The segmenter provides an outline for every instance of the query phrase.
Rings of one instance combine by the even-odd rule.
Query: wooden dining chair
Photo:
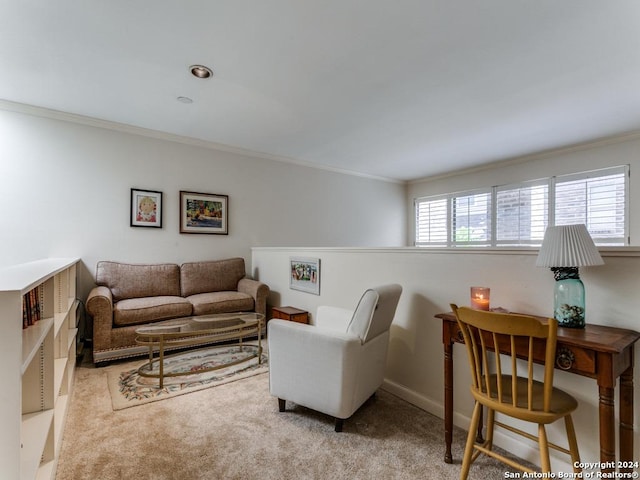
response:
[[[558,322],[552,318],[543,320],[523,315],[476,310],[466,307],[458,307],[452,304],[467,349],[472,377],[471,390],[475,403],[463,458],[460,480],[466,480],[471,465],[480,454],[485,454],[521,471],[534,472],[530,468],[493,450],[493,439],[494,427],[498,426],[537,442],[539,446],[542,472],[551,472],[549,447],[570,455],[575,472],[580,472],[575,466],[579,464],[579,453],[571,414],[578,406],[576,399],[567,393],[553,386],[554,367]],[[548,442],[545,426],[564,418],[569,449]],[[495,420],[496,413],[537,424],[537,436]],[[484,406],[487,410],[486,439],[482,444],[475,444],[475,436]],[[544,362],[543,381],[534,380],[534,358]],[[521,356],[516,358],[516,350]]]

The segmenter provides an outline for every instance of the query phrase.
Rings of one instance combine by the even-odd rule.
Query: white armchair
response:
[[[383,383],[389,339],[389,331],[402,290],[401,286],[393,284],[366,290],[354,311],[333,307],[318,307],[314,326],[282,320],[273,319],[268,322],[270,393],[278,398],[280,412],[284,411],[286,400],[335,417],[335,431],[341,431],[344,419],[349,418]]]

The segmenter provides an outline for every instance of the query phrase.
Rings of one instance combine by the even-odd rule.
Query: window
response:
[[[537,180],[514,185],[496,186],[485,191],[464,192],[417,199],[415,203],[416,221],[416,246],[539,246],[542,242],[547,225],[582,223],[586,225],[597,245],[624,245],[628,243],[628,165]]]
[[[485,246],[489,245],[491,234],[490,228],[491,216],[491,191],[485,191],[476,193],[467,192],[466,194],[458,196],[454,194],[424,199],[416,202],[416,246],[427,246],[476,245]]]
[[[548,181],[542,182],[533,182],[516,186],[504,186],[495,188],[496,203],[495,207],[496,215],[496,245],[503,246],[541,245],[545,230],[548,223],[548,196],[549,188]]]
[[[604,174],[593,172],[581,175],[574,175],[555,178],[556,199],[555,212],[555,225],[582,223],[586,225],[595,242],[600,245],[624,245],[627,234],[626,196],[628,175],[625,166],[618,169],[610,169]]]
[[[448,246],[448,220],[447,207],[448,203],[446,197],[433,200],[425,200],[416,204],[416,239],[421,245]]]
[[[455,197],[452,198],[452,210],[451,215],[452,219],[453,239],[452,243],[455,245],[479,245],[484,246],[489,245],[491,234],[491,192],[485,192]]]

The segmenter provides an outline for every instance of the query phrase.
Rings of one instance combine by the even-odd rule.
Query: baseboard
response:
[[[382,388],[386,391],[393,394],[414,405],[440,418],[444,418],[444,408],[441,402],[437,402],[408,388],[405,386],[387,379],[386,378],[383,382]]]

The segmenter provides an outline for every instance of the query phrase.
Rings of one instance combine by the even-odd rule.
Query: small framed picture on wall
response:
[[[147,227],[162,228],[162,192],[156,191],[144,190],[131,188],[130,226],[135,227]]]
[[[290,257],[290,288],[318,295],[320,294],[320,258]]]

